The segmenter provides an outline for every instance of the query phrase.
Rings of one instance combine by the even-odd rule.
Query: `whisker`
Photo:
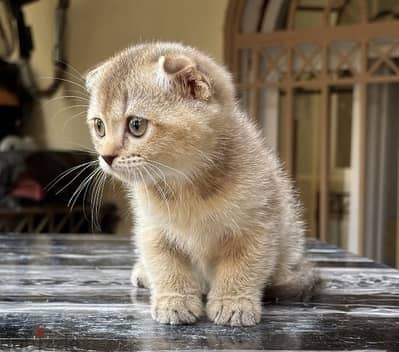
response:
[[[83,89],[84,90],[86,90],[86,87],[81,84],[78,83],[71,80],[69,80],[65,78],[56,77],[48,76],[42,76],[38,78],[41,79],[46,79],[57,80],[72,84]]]
[[[215,161],[210,158],[207,154],[198,148],[193,145],[190,146],[197,151],[202,157],[202,159],[206,160],[207,161],[214,166],[216,165]]]
[[[73,72],[74,71],[69,70],[67,72],[66,70],[66,75],[68,78],[72,78],[76,80],[80,85],[81,82],[84,86],[85,85],[85,81],[81,75],[80,74],[78,75]],[[72,68],[74,67],[70,67],[68,68]]]
[[[99,173],[96,180],[94,181],[93,188],[93,192],[92,211],[92,229],[94,232],[97,227],[97,206],[98,202],[99,190],[101,180],[100,173]]]
[[[74,77],[79,79],[80,80],[84,83],[84,79],[82,73],[74,66],[69,62],[64,61],[66,60],[58,59],[57,61],[67,66],[68,69],[71,68],[76,74],[75,73]],[[68,74],[70,74],[72,73],[68,70]]]
[[[175,192],[171,186],[167,183],[165,174],[163,172],[160,168],[152,164],[147,163],[147,166],[151,168],[150,169],[154,171],[158,176],[161,175],[162,180],[161,180],[166,187],[167,185],[170,194],[174,197],[175,197]]]
[[[145,182],[145,180],[140,170],[138,168],[137,171],[138,171],[144,185],[147,198],[147,203],[146,205],[148,211],[149,207],[150,199],[148,190],[147,186]]]
[[[89,192],[89,190],[93,185],[93,184],[95,181],[92,183],[93,179],[95,179],[101,171],[101,170],[102,169],[98,168],[88,177],[85,183],[78,187],[78,188],[75,192],[77,193],[76,194],[71,204],[71,209],[73,208],[80,195],[83,190],[84,188],[85,190],[85,192]],[[91,223],[93,220],[93,213],[92,204],[90,204],[91,208],[91,213],[90,211],[91,217]],[[72,196],[71,199],[72,201]]]
[[[57,101],[57,100],[66,99],[72,99],[83,100],[88,102],[89,100],[89,98],[87,97],[78,96],[74,95],[61,95],[63,96],[59,96],[49,99],[48,98],[48,102]]]
[[[86,211],[86,197],[90,187],[85,187],[85,188],[82,201],[83,209],[83,211],[84,217],[87,222],[91,221],[92,216],[89,217]],[[90,215],[91,215],[91,211],[90,210]]]
[[[77,149],[78,151],[82,151],[95,155],[96,157],[98,156],[98,152],[94,149],[87,146],[79,143],[75,141],[69,141],[69,145],[74,148],[76,147],[83,148],[81,149]]]
[[[91,156],[97,156],[97,153],[94,152],[89,150],[82,149],[78,149],[74,148],[73,150],[69,150],[68,152],[78,154],[82,154],[86,155],[89,154]]]
[[[97,215],[97,219],[98,229],[101,231],[100,217],[101,213],[101,206],[103,202],[103,198],[105,185],[107,177],[107,175],[103,173],[102,175],[101,190],[99,194],[98,207]]]
[[[70,199],[67,204],[71,209],[72,210],[80,194],[84,187],[85,187],[90,183],[94,176],[98,173],[100,169],[98,169],[100,168],[96,169],[80,184],[72,195]]]
[[[80,84],[81,82],[84,86],[85,84],[85,82],[83,78],[74,74],[74,73],[68,70],[66,73],[66,76],[69,80],[69,78],[76,80],[76,82]]]
[[[130,181],[133,177],[133,181],[134,185],[137,185],[138,183],[137,177],[137,173],[133,171],[132,173],[131,170],[127,170],[128,176]]]
[[[147,159],[148,162],[151,163],[155,163],[161,166],[171,170],[183,176],[188,181],[192,184],[194,184],[193,183],[192,179],[183,172],[182,171],[169,166],[157,161]]]
[[[67,118],[63,125],[62,131],[63,131],[64,134],[65,132],[65,130],[68,124],[69,123],[74,119],[75,119],[87,113],[86,111],[82,111],[80,112],[75,114],[70,117]]]
[[[161,177],[164,183],[166,183],[166,177],[165,175],[160,168],[152,164],[148,163],[147,162],[147,167],[148,165],[151,169],[154,168],[156,173],[157,169],[159,172],[159,174],[157,173],[158,176],[161,175]]]
[[[56,193],[57,196],[59,194],[78,178],[82,173],[90,167],[92,166],[92,163],[91,163],[87,165],[81,170],[80,170],[78,174],[73,178],[64,186],[59,190]]]
[[[89,93],[88,95],[87,91],[80,90],[74,89],[65,89],[62,91],[66,94],[71,95],[71,94],[84,98],[89,98]]]
[[[62,112],[72,109],[81,108],[83,107],[87,109],[88,107],[88,105],[78,104],[80,105],[74,105],[65,107],[57,111],[52,117],[53,118],[55,118],[59,116]],[[85,110],[80,113],[86,112],[86,110]]]
[[[55,177],[55,179],[50,182],[44,189],[47,191],[49,191],[59,182],[65,177],[71,173],[72,172],[87,165],[88,164],[92,164],[98,161],[96,160],[92,161],[90,161],[77,165],[62,172],[62,173]]]
[[[87,184],[88,180],[91,179],[92,176],[95,171],[93,171],[76,189],[73,193],[69,200],[67,204],[68,208],[69,206],[71,212],[75,204],[75,202],[79,196],[80,193]],[[76,196],[76,200],[75,198]],[[72,203],[72,207],[71,205]]]
[[[103,169],[98,169],[100,170],[98,174],[97,175],[97,179],[93,182],[92,187],[91,205],[92,207],[92,229],[93,233],[96,229],[98,230],[102,229],[101,228],[99,221],[99,211],[101,203],[100,199],[102,195],[103,186],[105,181]]]
[[[164,200],[167,207],[168,213],[168,218],[170,224],[171,222],[171,213],[169,203],[166,196],[163,191],[161,187],[159,188],[157,187],[157,183],[156,181],[151,174],[143,164],[144,169],[149,176],[153,181],[154,183],[154,187],[156,187],[156,188]]]
[[[94,232],[95,226],[95,203],[95,199],[97,188],[96,189],[99,178],[96,176],[100,173],[98,172],[94,178],[93,176],[93,183],[92,181],[88,188],[90,188],[90,199],[91,219],[91,228],[92,232]]]

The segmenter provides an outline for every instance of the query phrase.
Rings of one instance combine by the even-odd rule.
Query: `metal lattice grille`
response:
[[[311,11],[319,11],[313,28],[305,27],[296,31],[297,12],[306,9],[305,1],[281,1],[280,5],[289,3],[285,30],[262,32],[258,30],[243,30],[242,17],[250,2],[243,0],[231,0],[227,13],[225,43],[225,58],[235,77],[240,98],[245,107],[255,118],[259,110],[259,97],[266,88],[275,88],[283,92],[286,121],[284,121],[285,144],[280,151],[288,171],[293,175],[295,155],[293,98],[295,89],[317,89],[320,93],[322,110],[320,116],[320,174],[319,213],[317,217],[319,222],[319,237],[323,240],[327,240],[329,205],[328,195],[329,189],[328,180],[330,131],[329,108],[329,96],[331,87],[356,87],[358,101],[359,131],[357,142],[359,152],[358,159],[358,178],[355,185],[357,226],[355,230],[358,241],[358,253],[363,253],[364,213],[365,191],[366,125],[367,88],[370,83],[399,82],[399,22],[391,21],[374,22],[365,0],[349,1],[324,1],[319,7],[315,6]],[[399,234],[397,241],[399,254]],[[276,8],[271,6],[271,12]],[[262,14],[263,19],[268,14]]]

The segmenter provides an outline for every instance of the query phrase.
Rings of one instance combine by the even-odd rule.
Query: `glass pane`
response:
[[[281,91],[277,88],[264,88],[258,90],[258,97],[257,120],[258,124],[261,128],[264,136],[268,145],[276,151],[278,150],[278,135],[279,113],[280,115],[279,106],[279,100],[281,95]]]
[[[368,13],[369,21],[372,22],[393,21],[398,20],[398,16],[396,15],[399,11],[399,4],[397,0],[368,0]]]
[[[279,95],[278,106],[279,115],[278,118],[278,152],[283,164],[286,164],[288,160],[288,155],[289,151],[287,148],[287,132],[288,126],[287,103],[287,96],[285,91],[280,91]]]
[[[308,230],[308,236],[317,237],[318,233],[318,221],[320,178],[319,174],[320,172],[320,135],[319,131],[320,127],[321,101],[320,91],[315,90],[295,89],[293,99],[294,123],[294,173],[301,200],[304,206],[304,215]]]
[[[353,95],[353,87],[331,87],[329,95],[330,144],[328,184],[329,194],[329,213],[328,236],[328,241],[342,247],[346,247],[348,238],[349,214],[349,207],[351,187],[351,155],[352,133]]]
[[[339,0],[337,1],[333,1],[330,9],[329,20],[330,25],[336,26],[341,25],[346,25],[357,24],[361,22],[362,13],[362,9],[361,2],[364,0]]]
[[[294,17],[294,29],[302,29],[315,27],[322,26],[323,22],[323,17],[325,2],[325,0],[299,0],[296,9]]]
[[[239,69],[237,79],[238,83],[244,83],[253,82],[254,80],[254,72],[253,59],[252,50],[250,49],[241,49],[239,52]]]
[[[330,144],[329,166],[328,173],[329,204],[328,241],[341,246],[346,246],[348,233],[349,219],[349,210],[351,171],[352,125],[353,103],[353,89],[349,87],[330,88],[329,98]],[[303,89],[295,89],[293,96],[294,126],[294,174],[301,200],[304,206],[304,215],[308,230],[308,236],[318,237],[320,226],[319,220],[320,206],[320,174],[321,142],[320,135],[322,107],[321,92],[317,90]],[[287,154],[286,147],[287,130],[286,99],[283,94],[280,98],[280,112],[279,149],[282,157]]]
[[[264,15],[265,8],[264,4],[264,0],[247,0],[245,3],[243,12],[242,13],[242,17],[240,23],[240,33],[246,33],[257,32],[259,29],[259,25],[261,22]]]
[[[398,220],[397,216],[398,212],[397,206],[398,200],[398,158],[399,120],[397,116],[397,103],[399,99],[399,84],[394,82],[389,84],[371,84],[368,89],[366,160],[366,199],[365,206],[366,214],[365,219],[366,223],[365,250],[367,256],[392,266],[395,266],[396,233]]]
[[[249,89],[238,89],[237,93],[237,97],[239,102],[240,107],[245,111],[248,109],[249,93]]]

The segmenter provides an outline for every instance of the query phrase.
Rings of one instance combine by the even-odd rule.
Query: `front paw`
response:
[[[201,298],[194,295],[189,295],[172,294],[168,295],[161,295],[153,297],[152,308],[152,316],[154,320],[164,324],[171,324],[175,325],[180,324],[191,324],[197,321],[200,317],[202,313],[202,303]]]
[[[208,300],[207,307],[206,307],[208,318],[218,325],[245,326],[251,326],[260,322],[261,316],[261,310],[262,310],[260,302],[249,298],[239,297],[230,297],[212,298]]]

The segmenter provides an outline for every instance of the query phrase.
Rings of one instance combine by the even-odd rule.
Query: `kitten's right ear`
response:
[[[206,101],[211,97],[211,86],[210,81],[206,74],[189,58],[182,55],[176,56],[161,56],[158,61],[159,67],[164,80],[176,87],[183,96]]]

